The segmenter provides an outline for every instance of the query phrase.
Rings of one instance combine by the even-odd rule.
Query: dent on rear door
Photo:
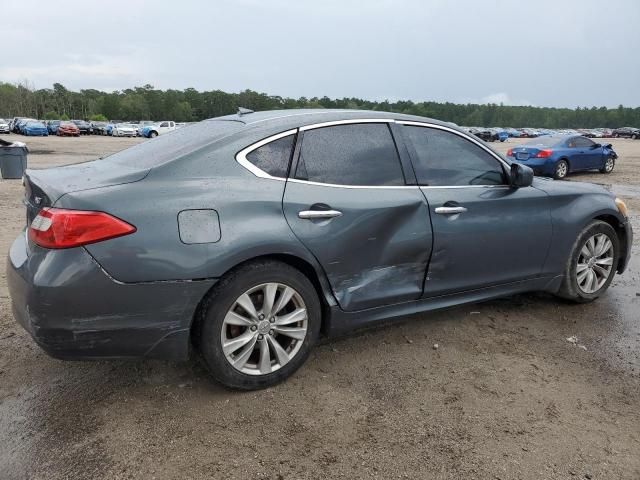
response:
[[[424,197],[418,189],[346,189],[287,182],[283,204],[286,218],[294,233],[318,260],[325,270],[337,301],[343,310],[352,311],[418,299],[422,293],[425,274],[431,252],[432,238],[429,214]],[[328,220],[311,220],[298,218],[298,212],[320,204],[342,212],[342,216]]]

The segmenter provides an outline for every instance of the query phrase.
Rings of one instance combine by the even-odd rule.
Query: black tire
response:
[[[149,135],[150,138],[154,138],[158,136],[158,133],[154,131],[151,131]]]
[[[631,139],[635,139],[634,140],[638,138],[638,135],[634,134],[632,136],[631,134]]]
[[[608,223],[598,220],[594,220],[586,226],[578,236],[573,246],[565,268],[563,281],[557,295],[563,298],[579,303],[585,303],[590,302],[598,298],[606,291],[614,277],[616,272],[616,268],[619,258],[619,240],[615,231]],[[586,293],[578,286],[577,273],[577,266],[580,252],[588,239],[599,233],[605,234],[609,239],[613,246],[613,257],[612,268],[608,278],[604,284],[596,291],[592,293]]]
[[[604,174],[608,174],[612,173],[615,167],[615,159],[612,157],[608,157],[603,166],[599,171]]]
[[[555,168],[553,178],[558,179],[565,179],[569,172],[569,165],[567,161],[563,159],[559,161],[558,162]]]
[[[200,311],[196,343],[207,367],[214,379],[228,388],[243,390],[252,390],[264,388],[277,384],[292,375],[307,359],[319,336],[321,324],[321,305],[314,287],[308,278],[298,270],[286,264],[275,261],[258,261],[243,265],[229,272],[209,293]],[[225,317],[239,297],[253,287],[270,282],[277,282],[287,285],[300,294],[307,310],[307,332],[299,350],[288,362],[278,369],[269,374],[252,375],[241,372],[231,365],[222,348],[221,336]]]

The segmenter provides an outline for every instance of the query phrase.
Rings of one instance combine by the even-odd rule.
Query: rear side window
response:
[[[589,139],[585,137],[577,137],[573,140],[575,140],[575,146],[579,148],[591,147],[595,143]]]
[[[206,120],[168,133],[160,136],[151,141],[147,141],[121,151],[104,158],[102,162],[110,162],[134,168],[151,168],[191,153],[227,136],[242,130],[243,124],[238,122],[210,120]]]
[[[282,138],[275,140],[260,147],[252,151],[246,155],[248,161],[261,170],[274,177],[278,177],[283,178],[287,177],[290,159],[294,144],[295,135],[289,135]]]
[[[499,161],[483,149],[474,143],[456,134],[433,128],[410,126],[405,126],[404,130],[407,140],[413,147],[415,151],[414,167],[419,185],[429,186],[458,186],[481,185],[500,185],[506,183],[504,171]]]
[[[344,185],[369,186],[389,186],[404,185],[405,183],[397,151],[387,124],[350,124],[315,129],[304,132],[295,178],[322,183]]]

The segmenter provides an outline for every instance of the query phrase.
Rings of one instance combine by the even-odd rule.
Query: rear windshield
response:
[[[526,145],[533,146],[553,146],[563,140],[557,137],[549,136],[542,136],[530,140],[530,141],[526,142]]]
[[[137,168],[152,168],[196,150],[224,137],[232,134],[242,129],[244,124],[240,122],[210,120],[197,123],[160,136],[106,157],[102,160]]]

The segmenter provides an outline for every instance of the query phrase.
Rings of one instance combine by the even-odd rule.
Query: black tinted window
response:
[[[417,157],[414,165],[419,185],[440,186],[491,185],[505,184],[504,172],[498,160],[477,145],[458,135],[438,129],[421,127],[407,126],[405,130],[407,139],[414,147]]]
[[[254,165],[263,171],[274,177],[286,177],[288,172],[290,158],[294,143],[295,135],[288,135],[288,136],[275,140],[260,147],[247,154],[247,159]]]
[[[315,182],[346,185],[376,186],[387,185],[404,185],[404,179],[395,145],[387,124],[354,124],[320,128],[304,132],[298,165],[296,172],[296,178]]]
[[[585,137],[577,137],[573,140],[575,140],[575,146],[579,148],[589,147],[593,145],[595,143],[589,139]]]

